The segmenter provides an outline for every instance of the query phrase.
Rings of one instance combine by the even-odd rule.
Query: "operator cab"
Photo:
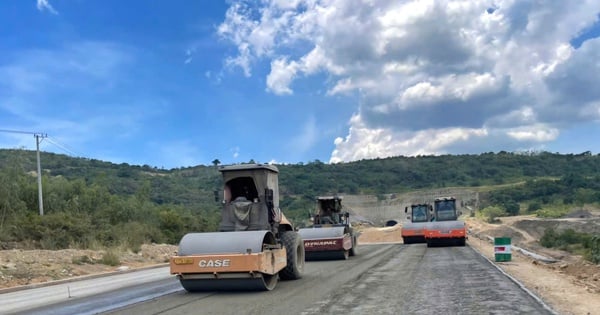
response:
[[[407,216],[407,219],[414,223],[419,223],[431,221],[430,220],[432,208],[430,205],[426,204],[414,204],[410,206],[411,215]],[[408,213],[410,207],[406,207],[405,209],[405,213]]]
[[[258,192],[254,180],[250,177],[238,177],[230,180],[225,184],[224,191],[224,202],[226,203],[234,201],[247,201],[258,202]]]
[[[461,214],[461,212],[457,210],[456,203],[456,199],[453,197],[446,197],[440,198],[435,199],[434,203],[435,221],[456,221]]]
[[[338,196],[331,197],[318,197],[317,200],[315,215],[310,217],[315,225],[323,224],[342,225],[349,225],[349,213],[342,213],[342,206],[341,202],[342,198]]]

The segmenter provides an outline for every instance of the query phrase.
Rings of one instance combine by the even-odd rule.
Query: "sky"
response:
[[[0,0],[0,148],[36,150],[35,134],[42,135],[39,150],[78,157],[168,169],[211,164],[216,159],[225,164],[248,162],[275,163],[346,162],[384,157],[502,152],[600,153],[600,1],[489,0],[485,1],[314,0],[208,1],[186,0]]]

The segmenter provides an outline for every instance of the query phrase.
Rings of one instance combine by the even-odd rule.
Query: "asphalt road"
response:
[[[276,288],[269,292],[224,292],[188,293],[182,290],[178,282],[172,277],[143,282],[132,273],[128,274],[130,285],[92,295],[83,296],[45,306],[18,310],[24,314],[217,314],[287,314],[437,314],[554,314],[544,304],[528,294],[470,247],[427,248],[424,244],[404,245],[359,245],[359,254],[345,261],[328,261],[306,262],[305,277],[299,280],[279,282]]]
[[[105,310],[111,310],[120,305],[127,305],[137,301],[141,301],[181,290],[181,286],[173,278],[169,273],[169,267],[158,268],[126,273],[118,273],[108,276],[88,278],[84,280],[63,282],[53,285],[36,287],[28,290],[11,291],[0,294],[0,314],[42,314],[46,315],[57,314],[63,315],[74,314],[96,314]]]

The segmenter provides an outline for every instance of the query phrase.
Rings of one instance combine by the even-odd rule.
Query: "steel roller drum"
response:
[[[246,253],[250,250],[252,254],[262,252],[262,247],[263,243],[270,244],[275,244],[274,238],[271,232],[266,230],[261,231],[249,231],[227,232],[193,233],[186,234],[180,241],[178,252],[179,256],[206,254]]]
[[[306,252],[305,255],[307,261],[332,260],[345,260],[349,258],[349,251],[345,250],[338,250],[336,251],[324,251],[310,252]]]
[[[257,231],[222,232],[200,233],[188,233],[180,241],[178,254],[181,256],[192,255],[229,254],[257,253],[262,252],[262,244],[275,244],[275,238],[269,230]],[[278,275],[269,275],[258,273],[222,273],[218,275],[208,274],[196,275],[184,275],[180,280],[182,286],[189,292],[208,291],[260,291],[271,290],[276,286],[278,279]]]
[[[184,289],[189,292],[223,291],[269,291],[276,287],[278,279],[278,274],[272,275],[258,274],[256,278],[236,278],[214,279],[180,279],[180,282]]]
[[[298,232],[301,236],[303,240],[321,239],[326,238],[336,238],[343,237],[345,228],[344,226],[336,226],[332,227],[310,228],[299,229]]]
[[[461,229],[465,227],[465,222],[463,221],[438,221],[436,222],[432,222],[428,224],[426,228],[430,230],[439,230],[444,229],[442,230],[457,229]]]

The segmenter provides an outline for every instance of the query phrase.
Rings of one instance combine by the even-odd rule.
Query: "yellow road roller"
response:
[[[223,179],[222,209],[219,232],[199,233],[189,233],[183,236],[179,244],[177,255],[170,257],[170,273],[176,275],[184,289],[190,292],[201,291],[246,291],[250,290],[267,291],[275,288],[278,280],[294,280],[302,277],[305,261],[304,241],[279,208],[278,168],[274,165],[262,164],[241,164],[218,167]]]

